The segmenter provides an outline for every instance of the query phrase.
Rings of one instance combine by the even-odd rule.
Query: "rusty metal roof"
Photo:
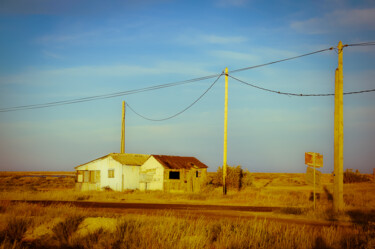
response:
[[[139,154],[121,153],[111,153],[109,154],[104,156],[93,160],[89,162],[76,166],[75,169],[79,167],[93,162],[99,160],[109,157],[111,157],[115,160],[123,165],[141,166],[150,156],[150,155]]]
[[[183,157],[177,156],[157,155],[150,155],[153,157],[159,162],[166,168],[173,169],[182,169],[203,168],[208,168],[208,166],[199,161],[197,158],[193,157]]]

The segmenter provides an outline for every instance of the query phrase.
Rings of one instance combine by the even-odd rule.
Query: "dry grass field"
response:
[[[221,188],[208,183],[202,194],[173,194],[161,192],[148,192],[132,191],[121,193],[111,191],[97,192],[77,192],[74,187],[75,181],[74,172],[1,172],[0,177],[0,248],[375,248],[375,182],[365,182],[344,184],[344,195],[345,209],[339,214],[332,212],[332,176],[328,174],[322,176],[322,186],[317,188],[318,195],[317,210],[313,209],[311,200],[313,187],[305,183],[305,174],[269,173],[252,173],[252,185],[239,190],[229,189],[228,195],[223,196]],[[89,209],[60,204],[44,206],[22,202],[14,202],[10,200],[59,200],[134,203],[174,203],[222,205],[267,206],[283,207],[279,210],[271,213],[254,215],[255,218],[247,219],[217,214],[213,217],[173,211],[161,211],[147,212],[128,210],[121,212],[113,212],[103,209]],[[332,225],[319,226],[319,221],[325,222]],[[306,222],[293,222],[297,220],[302,220]],[[277,219],[282,218],[282,222]]]

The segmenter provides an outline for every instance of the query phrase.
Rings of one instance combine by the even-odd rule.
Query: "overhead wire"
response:
[[[365,42],[361,43],[347,44],[347,46],[371,46],[375,45],[375,41],[371,42]]]
[[[231,78],[245,85],[255,88],[265,91],[283,95],[293,96],[304,97],[315,97],[324,96],[322,97],[329,96],[333,96],[336,94],[332,93],[331,93],[312,94],[294,93],[278,91],[279,90],[274,90],[265,88],[249,83],[237,78],[230,75],[227,75]],[[342,93],[345,95],[356,94],[372,92],[375,92],[375,89],[369,89],[367,90],[357,91],[347,92]]]
[[[215,75],[210,75],[192,79],[164,84],[157,85],[143,88],[106,94],[99,95],[67,100],[50,102],[40,104],[36,104],[17,106],[12,107],[0,108],[0,112],[7,112],[24,110],[46,108],[55,106],[72,104],[97,100],[111,98],[133,94],[161,89],[195,82],[208,79],[217,77],[223,74],[213,74]],[[229,71],[229,73],[235,73],[252,69],[266,66],[282,62],[299,58],[331,50],[335,50],[337,48],[332,47],[323,49],[308,53],[279,60],[253,66],[238,69]],[[375,42],[364,42],[362,43],[348,44],[344,46],[370,46],[375,45]],[[317,96],[330,96],[329,94],[321,94]],[[348,93],[346,94],[362,93],[363,91],[358,92]],[[294,95],[292,92],[286,95]],[[363,92],[373,91],[371,90],[367,90]],[[316,96],[311,94],[307,96]],[[261,87],[258,88],[261,89]]]
[[[143,115],[136,111],[126,102],[126,104],[129,108],[132,111],[137,115],[142,118],[151,121],[163,121],[174,118],[175,117],[183,113],[189,109],[201,99],[206,93],[212,89],[212,88],[217,82],[224,73],[223,71],[210,86],[198,97],[195,101],[190,104],[185,108],[177,113],[165,118],[157,119],[150,118]]]
[[[243,71],[252,69],[266,66],[282,62],[299,58],[315,54],[331,50],[334,50],[334,47],[329,47],[331,48],[328,48],[312,52],[300,55],[287,58],[279,60],[266,63],[253,66],[243,68],[230,71],[227,73],[235,73]]]
[[[192,79],[181,81],[153,86],[137,89],[107,94],[93,96],[74,99],[68,100],[51,102],[40,104],[26,105],[13,107],[3,108],[0,109],[0,112],[6,112],[22,110],[35,109],[44,108],[62,105],[72,104],[91,101],[102,99],[111,98],[128,95],[149,91],[161,89],[191,83],[208,79],[216,77],[222,74],[214,74],[216,75],[211,75]]]
[[[91,101],[102,99],[112,98],[122,96],[148,91],[156,90],[160,89],[199,81],[217,77],[222,74],[215,74],[213,75],[205,76],[188,80],[180,81],[166,84],[162,84],[154,86],[137,89],[126,91],[118,92],[107,94],[93,96],[74,99],[61,101],[57,101],[39,104],[34,104],[3,108],[0,108],[0,112],[7,112],[23,110],[36,109],[52,107],[62,105],[72,104]],[[324,49],[292,57],[263,64],[258,65],[239,69],[230,71],[229,73],[234,73],[251,69],[265,66],[285,61],[295,59],[302,57],[319,53],[333,49],[333,47]]]

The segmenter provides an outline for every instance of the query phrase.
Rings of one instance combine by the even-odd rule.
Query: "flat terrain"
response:
[[[208,184],[201,194],[176,194],[157,191],[151,192],[130,191],[122,193],[110,191],[94,192],[75,192],[75,172],[0,172],[0,239],[3,241],[0,248],[87,248],[268,248],[375,248],[375,185],[374,181],[344,184],[344,195],[345,209],[339,213],[332,212],[332,174],[323,174],[321,184],[317,189],[317,209],[313,209],[312,195],[313,187],[305,182],[305,174],[279,173],[252,173],[252,184],[239,190],[229,189],[228,194],[223,196],[221,187]],[[73,228],[70,233],[66,233],[64,226]],[[8,231],[13,231],[14,235],[10,236]]]

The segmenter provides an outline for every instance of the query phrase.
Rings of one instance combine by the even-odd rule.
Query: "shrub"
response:
[[[81,195],[83,196],[79,196],[75,199],[78,201],[89,200],[91,197],[91,195]]]
[[[207,236],[210,243],[217,241],[220,236],[220,235],[222,228],[220,223],[215,223],[210,225],[207,231]]]
[[[30,224],[30,222],[28,219],[24,218],[14,218],[10,219],[6,227],[5,234],[5,238],[12,242],[19,241],[22,239]]]
[[[372,181],[365,175],[363,175],[358,172],[358,169],[356,173],[352,172],[347,169],[344,173],[344,183],[350,183],[365,182]]]
[[[56,239],[63,245],[64,245],[68,244],[70,236],[77,230],[79,225],[82,221],[85,218],[82,216],[70,216],[64,221],[57,224],[52,230],[55,235]]]
[[[300,215],[306,212],[306,210],[302,208],[294,207],[284,207],[282,208],[278,211],[279,213],[288,214]]]
[[[88,234],[82,238],[78,238],[73,244],[71,247],[74,248],[90,249],[97,248],[102,248],[100,244],[99,244],[102,239],[108,240],[108,237],[113,237],[113,235],[109,235],[102,229],[104,228],[99,228],[99,229]],[[103,247],[106,248],[108,247]]]
[[[244,170],[239,166],[227,166],[227,177],[226,179],[227,183],[227,187],[237,189],[241,189],[241,187],[249,186],[253,185],[252,184],[253,179],[251,174],[248,170]],[[216,174],[213,175],[213,178],[211,183],[216,186],[222,186],[223,184],[223,171],[222,167],[219,167]]]
[[[116,235],[117,241],[113,244],[113,248],[115,249],[126,248],[139,248],[142,241],[141,242],[141,237],[139,233],[141,228],[139,227],[143,224],[134,220],[124,220],[117,226]]]
[[[112,188],[108,186],[106,186],[102,187],[103,190],[107,192],[113,192],[113,189]]]

